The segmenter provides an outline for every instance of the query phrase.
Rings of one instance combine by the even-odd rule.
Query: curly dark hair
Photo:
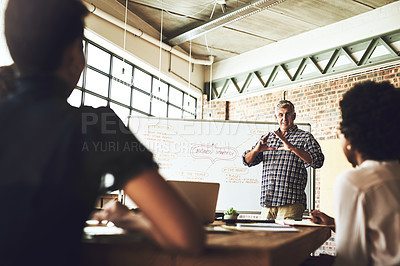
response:
[[[340,106],[342,114],[342,121],[340,124],[340,130],[353,147],[361,153],[365,159],[380,160],[396,160],[400,159],[400,137],[398,136],[400,119],[400,89],[387,82],[378,83],[371,81],[366,82],[358,83],[345,94],[340,102]]]

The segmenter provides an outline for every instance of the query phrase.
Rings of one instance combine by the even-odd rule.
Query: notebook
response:
[[[181,195],[189,204],[194,209],[200,220],[204,224],[211,223],[214,221],[217,201],[220,185],[219,183],[200,182],[188,181],[182,181],[168,180],[167,182],[178,191]]]

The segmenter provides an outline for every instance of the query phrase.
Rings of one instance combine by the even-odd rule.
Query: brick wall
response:
[[[398,88],[400,85],[400,63],[391,66],[372,69],[349,75],[345,75],[317,82],[312,82],[302,85],[289,87],[282,90],[251,97],[235,101],[225,102],[223,101],[207,102],[207,95],[203,100],[203,118],[207,118],[227,120],[264,121],[275,121],[273,115],[274,106],[282,97],[285,90],[286,99],[292,101],[295,106],[297,115],[296,122],[311,123],[311,131],[317,140],[337,139],[337,130],[340,120],[340,115],[339,102],[343,94],[356,83],[368,80],[378,81],[388,81]],[[316,253],[335,254],[334,234]],[[319,209],[320,197],[320,179],[319,172],[317,169],[316,180],[316,208]]]

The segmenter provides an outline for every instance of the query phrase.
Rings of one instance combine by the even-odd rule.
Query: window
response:
[[[182,118],[182,110],[172,105],[169,105],[168,108],[168,117],[173,118]]]
[[[84,104],[86,106],[91,106],[95,108],[101,107],[103,106],[107,106],[107,100],[100,98],[94,95],[89,93],[85,93]]]
[[[142,111],[146,113],[149,113],[150,111],[150,95],[145,93],[139,92],[141,91],[134,90],[133,93],[131,106],[136,109]]]
[[[131,87],[121,83],[115,80],[112,80],[111,91],[111,99],[119,102],[129,106],[131,101]]]
[[[91,43],[90,42],[87,46],[87,52],[86,54],[87,64],[105,73],[109,73],[110,67],[110,62],[111,54],[106,51],[99,48],[95,46]]]
[[[153,78],[153,83],[152,94],[157,97],[163,100],[167,101],[168,99],[168,84],[165,83],[161,81],[156,78]]]
[[[151,76],[137,68],[135,68],[134,73],[134,86],[142,90],[150,93],[151,91]]]
[[[82,74],[77,85],[67,100],[73,106],[79,107],[82,103],[86,106],[98,107],[103,106],[110,106],[126,125],[129,115],[138,116],[149,116],[183,118],[196,118],[196,109],[197,99],[190,95],[149,73],[117,55],[103,48],[89,40],[85,39],[84,44],[87,65]]]
[[[132,74],[133,66],[122,60],[115,57],[113,57],[112,76],[130,85],[132,81]]]
[[[85,89],[89,90],[98,94],[105,97],[109,97],[108,96],[109,78],[106,76],[96,71],[91,69],[87,69],[86,74],[86,80]]]
[[[193,114],[186,112],[183,113],[183,118],[188,119],[195,119],[195,116]]]
[[[110,103],[110,107],[117,115],[123,122],[126,126],[127,125],[129,114],[130,116],[130,109],[126,107],[122,106],[118,104],[112,103]]]
[[[169,95],[169,102],[175,105],[176,106],[182,106],[183,96],[183,92],[179,90],[174,87],[171,86],[170,88]]]
[[[78,87],[82,87],[83,81],[83,74],[84,76],[83,72],[82,72],[79,80],[77,84]]]
[[[193,97],[187,94],[185,94],[184,97],[184,107],[183,105],[184,110],[190,113],[195,114],[196,110],[196,99]]]
[[[82,106],[81,105],[82,97],[82,91],[78,89],[74,89],[68,99],[68,103],[73,106],[78,107]]]
[[[153,98],[151,108],[151,114],[156,117],[167,117],[167,103],[162,101],[155,98]]]

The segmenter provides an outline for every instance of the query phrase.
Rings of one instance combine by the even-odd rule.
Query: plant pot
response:
[[[233,220],[237,219],[238,215],[239,214],[234,214],[236,215],[224,215],[224,220]]]

